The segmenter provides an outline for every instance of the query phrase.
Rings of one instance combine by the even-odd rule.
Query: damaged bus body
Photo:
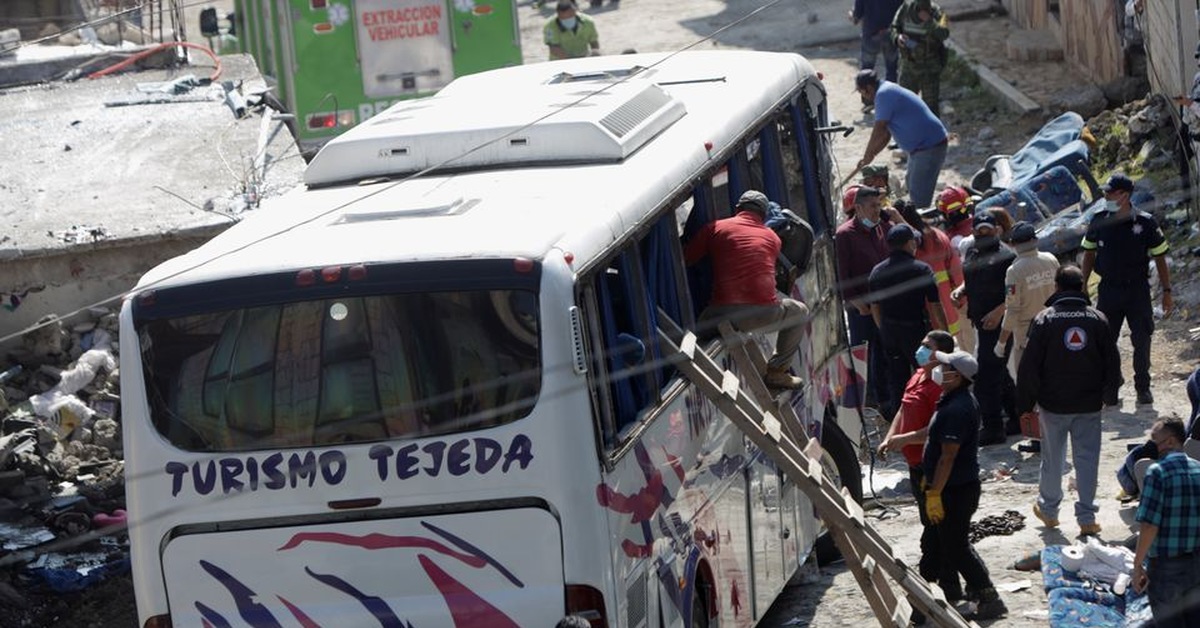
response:
[[[813,548],[822,527],[806,497],[661,355],[655,328],[692,327],[709,298],[704,272],[683,264],[682,243],[701,226],[726,215],[743,190],[755,188],[807,219],[815,236],[803,271],[787,289],[813,313],[793,368],[807,383],[790,398],[807,430],[824,444],[827,473],[861,496],[856,440],[863,430],[854,392],[863,361],[850,359],[833,264],[834,209],[824,88],[810,64],[798,55],[750,51],[589,58],[504,69],[460,78],[434,97],[399,104],[326,145],[305,171],[307,186],[265,207],[202,247],[148,273],[122,309],[122,387],[135,588],[144,626],[196,626],[549,626],[572,612],[599,626],[741,626],[755,623]],[[724,350],[715,339],[704,348],[715,355]]]

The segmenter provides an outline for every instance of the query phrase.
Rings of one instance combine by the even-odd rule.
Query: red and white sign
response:
[[[453,79],[453,65],[448,11],[443,0],[360,0],[355,3],[357,36],[361,57],[364,93],[369,97],[378,98],[433,91],[441,88]]]

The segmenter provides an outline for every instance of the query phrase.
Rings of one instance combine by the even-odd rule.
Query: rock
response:
[[[1110,105],[1114,107],[1121,106],[1144,97],[1150,90],[1149,83],[1145,77],[1128,76],[1118,78],[1101,86],[1103,92]]]
[[[996,132],[991,126],[985,126],[980,129],[978,133],[977,138],[982,141],[990,140],[996,136]]]
[[[96,446],[102,447],[111,451],[117,451],[121,449],[121,435],[119,425],[115,420],[109,419],[100,419],[95,422],[92,427],[93,437]]]
[[[1106,109],[1108,102],[1100,88],[1094,85],[1090,85],[1079,88],[1061,90],[1051,95],[1051,106],[1064,110],[1077,112],[1086,119],[1095,116]]]

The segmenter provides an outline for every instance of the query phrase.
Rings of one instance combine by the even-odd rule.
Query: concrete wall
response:
[[[0,296],[0,350],[20,343],[19,333],[49,312],[64,317],[76,310],[118,296],[131,288],[146,271],[163,261],[190,251],[215,235],[215,230],[182,236],[158,236],[135,242],[124,241],[118,246],[103,248],[79,247],[57,255],[12,259],[3,262],[4,282]],[[115,309],[120,307],[121,301],[117,298],[108,302],[104,307]]]
[[[0,4],[0,30],[11,28],[19,28],[23,40],[32,40],[47,32],[56,32],[83,20],[76,0],[2,0]]]
[[[1148,66],[1148,77],[1154,90],[1171,96],[1189,93],[1197,65],[1194,56],[1198,37],[1197,33],[1196,0],[1156,0],[1147,3],[1143,19]]]
[[[1198,70],[1195,54],[1200,28],[1197,19],[1197,12],[1200,8],[1200,0],[1156,0],[1147,3],[1142,23],[1147,57],[1147,72],[1153,91],[1173,97],[1190,93],[1193,78]],[[1192,141],[1193,158],[1189,166],[1192,191],[1200,190],[1200,156],[1200,142]],[[1200,217],[1200,205],[1194,197],[1190,204],[1191,215],[1195,218]],[[1176,122],[1180,123],[1177,109]]]

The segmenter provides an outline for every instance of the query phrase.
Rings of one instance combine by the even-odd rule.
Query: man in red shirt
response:
[[[942,392],[942,386],[932,379],[932,370],[939,364],[934,352],[951,353],[955,348],[954,337],[943,330],[932,330],[925,336],[915,355],[918,367],[905,386],[899,408],[884,439],[877,450],[882,458],[890,451],[900,448],[909,467],[911,488],[919,506],[919,514],[923,529],[920,541],[921,553],[918,569],[922,577],[931,582],[939,577],[937,528],[926,517],[922,485],[924,474],[921,467],[923,447],[931,420]],[[948,598],[962,598],[962,588],[956,577],[953,583],[943,582],[939,583]]]
[[[880,190],[864,186],[855,186],[854,212],[847,212],[850,216],[835,230],[835,250],[837,258],[838,287],[845,305],[850,344],[854,346],[868,343],[867,376],[867,390],[862,391],[865,404],[877,407],[884,419],[889,419],[899,406],[899,400],[891,399],[887,378],[886,356],[883,350],[881,336],[870,312],[869,276],[875,265],[887,258],[890,252],[885,238],[891,226],[902,222],[893,208],[883,209]]]
[[[706,256],[711,257],[714,276],[712,298],[700,317],[698,322],[713,324],[721,320],[728,320],[738,329],[744,331],[778,331],[775,352],[768,361],[768,369],[763,381],[770,387],[795,389],[802,385],[801,378],[791,375],[788,370],[799,348],[808,311],[804,304],[789,298],[780,298],[775,289],[775,264],[781,249],[781,242],[776,233],[763,224],[770,206],[767,197],[759,191],[748,190],[739,199],[734,216],[707,224],[686,244],[685,257],[688,264],[694,264]]]

